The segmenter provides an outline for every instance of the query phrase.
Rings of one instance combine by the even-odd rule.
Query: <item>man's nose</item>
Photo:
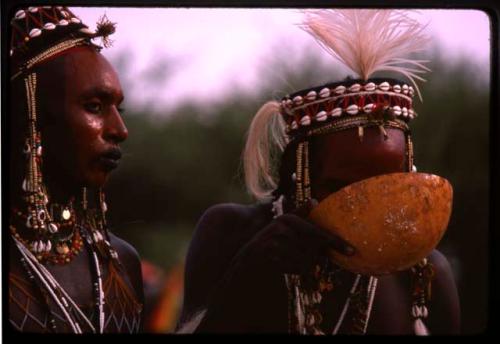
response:
[[[128,135],[128,130],[118,110],[114,107],[111,114],[108,116],[106,126],[105,135],[105,139],[109,141],[113,141],[114,143],[118,143],[122,142],[127,139]]]

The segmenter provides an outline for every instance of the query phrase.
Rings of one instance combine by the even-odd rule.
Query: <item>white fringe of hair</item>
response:
[[[431,70],[423,64],[430,61],[404,58],[408,55],[424,49],[430,39],[423,31],[426,26],[408,16],[407,11],[395,10],[357,10],[339,10],[326,9],[322,10],[305,10],[305,19],[301,27],[315,38],[326,51],[339,60],[366,81],[374,73],[378,71],[391,71],[403,74],[413,83],[421,101],[421,94],[415,79],[426,81],[419,75]]]
[[[285,130],[286,125],[280,113],[280,104],[276,101],[269,101],[260,108],[254,117],[249,128],[246,142],[243,154],[243,158],[246,188],[248,192],[260,201],[269,200],[273,191],[277,187],[279,179],[278,170],[281,154],[284,150],[288,142]]]

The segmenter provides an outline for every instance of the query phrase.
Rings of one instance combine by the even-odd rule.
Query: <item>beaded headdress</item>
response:
[[[326,10],[306,10],[302,28],[314,37],[325,50],[357,74],[359,79],[348,79],[302,90],[286,96],[279,101],[271,101],[264,104],[254,117],[250,127],[244,153],[245,179],[248,191],[259,200],[273,200],[274,218],[286,212],[284,201],[286,195],[288,209],[297,208],[312,199],[309,169],[309,141],[311,137],[357,128],[359,139],[363,141],[364,127],[377,127],[387,139],[386,127],[403,130],[406,138],[406,159],[408,172],[416,170],[413,161],[413,149],[409,124],[417,115],[413,107],[413,99],[416,94],[422,99],[416,80],[425,81],[420,75],[430,70],[425,66],[425,61],[407,57],[423,49],[429,38],[423,32],[425,26],[410,17],[408,12],[395,10]],[[329,268],[318,267],[313,274],[318,282],[318,289],[307,289],[303,287],[300,275],[285,274],[286,285],[289,293],[289,331],[304,334],[320,334],[321,316],[317,310],[324,290],[331,290],[333,274]],[[351,332],[361,334],[366,332],[378,279],[373,276],[362,276],[358,274],[332,334],[339,333],[345,325],[346,314],[353,313]],[[416,334],[426,334],[427,330],[421,319],[427,317],[426,302],[430,296],[430,279],[422,271],[433,270],[425,261],[413,268],[415,283],[412,310]],[[287,147],[294,153],[294,171],[288,175],[275,166],[284,162],[276,157],[284,154]],[[407,82],[387,77],[373,77],[374,72],[389,72],[404,76]]]
[[[24,226],[33,231],[26,244],[37,258],[61,264],[67,263],[84,246],[76,231],[76,238],[66,243],[54,244],[53,239],[63,227],[70,229],[75,226],[75,210],[71,204],[62,206],[50,203],[50,197],[42,176],[42,140],[39,119],[39,108],[37,98],[37,67],[52,58],[80,46],[91,46],[100,51],[100,46],[91,42],[93,38],[100,37],[106,47],[110,42],[108,36],[116,31],[114,26],[104,15],[98,23],[96,31],[92,31],[75,15],[65,6],[40,6],[18,9],[11,20],[10,68],[11,82],[24,81],[27,109],[27,120],[26,137],[23,150],[26,157],[26,170],[22,184],[23,198],[26,203],[26,209],[16,209],[16,218],[24,216]],[[100,190],[97,203],[100,204],[101,223],[105,222],[104,213],[106,209],[104,194]],[[85,194],[82,198],[84,209],[87,202]],[[19,235],[15,233],[16,237],[20,239]],[[59,253],[54,255],[50,252]]]
[[[299,206],[310,197],[308,166],[308,137],[349,129],[357,128],[360,140],[363,140],[364,128],[376,126],[387,137],[385,128],[398,128],[405,132],[407,143],[407,158],[408,172],[414,169],[411,137],[408,125],[417,115],[413,107],[414,95],[422,96],[416,81],[426,81],[419,75],[429,71],[424,60],[412,59],[406,57],[423,49],[428,38],[423,32],[425,26],[409,16],[408,12],[393,10],[305,10],[305,18],[300,27],[313,36],[325,50],[357,74],[359,79],[349,79],[301,90],[282,98],[280,102],[272,101],[265,104],[256,115],[250,128],[244,156],[247,189],[259,200],[273,198],[278,184],[277,169],[272,167],[272,159],[291,142],[297,143],[297,166],[294,175],[295,190],[294,203]],[[373,77],[374,72],[390,72],[404,76],[407,82],[387,77]]]

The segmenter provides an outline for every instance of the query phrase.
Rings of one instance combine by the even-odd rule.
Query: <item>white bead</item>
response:
[[[415,117],[415,113],[413,109],[409,109],[408,112],[408,116],[411,120],[412,119]]]
[[[68,209],[64,209],[62,213],[62,218],[65,220],[69,220],[71,216],[71,214],[69,210]]]
[[[51,30],[55,29],[56,25],[53,23],[47,22],[49,23],[44,24],[43,28],[47,30]]]
[[[294,121],[291,123],[291,127],[293,131],[294,130],[298,128],[298,125],[296,121]]]
[[[361,89],[361,85],[357,83],[355,84],[354,84],[349,87],[349,91],[352,92],[359,92]]]
[[[38,146],[36,152],[37,156],[40,157],[42,156],[42,146]]]
[[[346,112],[351,115],[356,115],[358,113],[359,109],[358,105],[354,104],[351,105],[346,108]]]
[[[317,95],[315,91],[310,91],[306,96],[306,100],[311,101],[315,100],[316,99],[316,95]]]
[[[423,318],[427,318],[428,316],[428,310],[426,306],[424,306],[426,305],[422,306],[422,316]]]
[[[416,319],[414,323],[414,331],[416,335],[426,336],[429,335],[429,332],[425,325],[422,321],[421,319]]]
[[[293,103],[294,101],[295,105],[301,105],[303,102],[303,98],[301,96],[297,96],[293,98]]]
[[[46,249],[46,252],[50,252],[50,251],[52,247],[51,241],[47,241],[45,249]]]
[[[25,178],[22,185],[22,189],[25,191],[29,192],[33,192],[35,191],[31,182],[26,179]]]
[[[310,302],[309,298],[307,294],[304,294],[303,299],[305,305],[309,305],[310,303]]]
[[[34,13],[38,11],[38,7],[28,7],[28,11],[32,13]]]
[[[412,172],[417,172],[417,168],[416,165],[412,165]]]
[[[69,251],[69,247],[68,249],[67,245],[63,244],[61,245],[57,245],[56,247],[56,251],[60,254],[67,254]]]
[[[402,90],[403,94],[408,94],[409,89],[408,85],[404,84],[402,87]]]
[[[401,91],[401,86],[399,85],[394,85],[393,87],[393,91],[397,93],[400,93]]]
[[[310,125],[311,121],[311,117],[306,115],[307,116],[302,117],[300,121],[300,123],[302,126],[306,126]]]
[[[286,102],[287,107],[291,107],[293,105],[293,101],[291,99],[287,99]]]
[[[102,208],[101,209],[103,213],[107,212],[108,209],[107,204],[104,200],[101,205]]]
[[[341,116],[342,112],[342,108],[338,107],[336,108],[331,111],[331,116],[333,117],[337,117]]]
[[[400,116],[402,112],[402,111],[400,107],[396,105],[397,106],[393,106],[392,109],[392,111],[393,115],[398,116]]]
[[[379,85],[379,89],[385,92],[387,92],[390,88],[390,84],[387,82],[383,82]]]
[[[411,314],[413,318],[417,318],[418,305],[417,307],[417,305],[413,305],[412,307]]]
[[[64,26],[68,25],[68,21],[64,19],[61,19],[58,23],[59,24],[57,25]]]
[[[32,221],[32,217],[30,214],[27,218],[26,223],[26,227],[28,228],[32,228],[31,219]]]
[[[37,28],[32,29],[29,33],[29,36],[32,38],[39,36],[41,34],[41,30]]]
[[[46,217],[45,209],[44,211],[43,209],[39,211],[37,215],[38,216],[38,220],[41,221],[45,221]]]
[[[367,83],[364,87],[365,90],[370,92],[375,90],[376,89],[376,85],[372,82],[368,82],[370,83]]]
[[[407,117],[408,115],[408,109],[406,107],[402,107],[402,113],[404,117]]]
[[[14,55],[13,54],[13,50],[11,48],[10,50],[10,56]]]
[[[376,104],[371,103],[370,104],[366,104],[363,108],[363,111],[368,114],[369,113],[371,113],[375,105]]]
[[[414,95],[414,88],[411,86],[409,86],[409,94],[412,98]]]
[[[81,23],[81,20],[79,18],[73,17],[70,19],[71,22],[77,24]]]
[[[296,175],[295,171],[292,175],[292,181],[294,181],[295,182],[297,178]]]
[[[342,85],[337,86],[334,90],[334,93],[339,95],[344,93],[346,89],[346,87]]]
[[[49,232],[53,234],[58,232],[58,228],[56,224],[54,223],[49,223],[48,227],[49,231]]]
[[[64,11],[61,11],[62,16],[65,16],[63,17],[68,18],[70,16],[69,13],[63,10]]]
[[[328,88],[324,88],[319,92],[319,95],[321,98],[325,98],[330,96],[330,89]]]
[[[15,19],[22,19],[26,17],[26,12],[24,10],[21,10],[17,11],[15,15]]]
[[[327,118],[327,112],[325,111],[322,111],[318,112],[315,116],[316,121],[320,121],[321,122],[326,120]]]

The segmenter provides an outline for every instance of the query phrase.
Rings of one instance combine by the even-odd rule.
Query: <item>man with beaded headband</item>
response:
[[[422,61],[403,58],[408,54],[420,50],[425,42],[422,25],[401,11],[385,10],[320,10],[306,12],[303,28],[312,35],[333,55],[359,74],[360,79],[349,79],[299,91],[278,101],[266,102],[255,116],[250,127],[243,156],[247,189],[260,202],[251,206],[224,204],[211,207],[200,220],[188,252],[185,279],[185,298],[179,326],[179,332],[268,332],[314,334],[419,334],[458,333],[459,311],[457,292],[449,265],[445,257],[435,249],[427,258],[408,270],[376,277],[347,271],[328,259],[327,252],[334,250],[345,256],[355,257],[359,248],[305,219],[311,208],[331,194],[348,185],[375,176],[393,173],[414,171],[412,141],[408,124],[416,115],[413,106],[414,93],[420,94],[415,79],[423,80],[418,74],[427,70]],[[392,71],[401,73],[410,80],[411,84],[393,79],[370,77],[375,71]],[[402,61],[411,67],[401,66]]]
[[[65,6],[42,6],[17,9],[11,20],[10,81],[10,103],[9,132],[11,148],[9,179],[10,202],[9,279],[9,322],[15,330],[26,332],[68,332],[72,333],[137,332],[141,325],[143,294],[139,256],[134,248],[108,231],[105,215],[107,208],[102,189],[111,171],[116,168],[121,155],[119,143],[126,139],[128,133],[118,110],[123,96],[117,75],[109,63],[99,52],[101,47],[91,41],[99,36],[107,47],[110,42],[108,36],[115,31],[115,26],[104,15],[93,32]]]

